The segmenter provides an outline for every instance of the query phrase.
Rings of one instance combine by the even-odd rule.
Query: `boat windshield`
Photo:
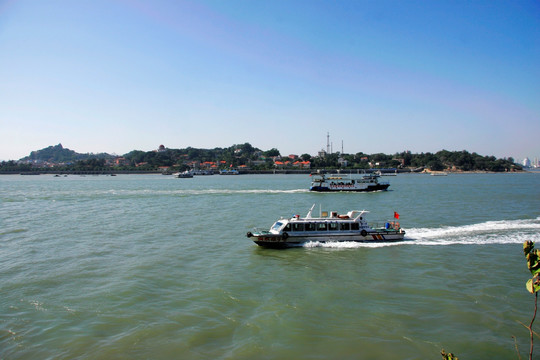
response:
[[[283,224],[282,223],[278,221],[279,222],[277,222],[272,226],[272,230],[274,230],[279,231],[279,230],[282,226]]]

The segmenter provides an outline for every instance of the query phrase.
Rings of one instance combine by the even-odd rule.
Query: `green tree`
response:
[[[263,152],[264,156],[269,157],[281,156],[280,155],[280,151],[275,148],[273,148],[267,151]]]
[[[436,159],[432,159],[427,165],[428,168],[433,171],[441,171],[445,169],[445,167],[439,159],[435,158]]]
[[[401,158],[404,160],[403,165],[403,166],[407,167],[411,165],[412,156],[410,151],[406,151],[401,154]]]

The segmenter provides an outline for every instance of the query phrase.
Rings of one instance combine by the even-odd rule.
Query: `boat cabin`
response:
[[[354,175],[352,174],[321,174],[317,173],[312,175],[312,179],[310,191],[378,191],[385,190],[391,185],[387,182],[379,182],[379,175],[375,174]]]
[[[357,231],[369,227],[363,215],[369,211],[362,211],[354,210],[349,212],[345,215],[341,215],[336,212],[321,212],[321,216],[316,218],[311,217],[309,213],[305,218],[301,218],[298,214],[290,219],[281,219],[275,222],[269,231],[276,234],[284,232],[311,232],[330,231],[334,232],[345,231]]]

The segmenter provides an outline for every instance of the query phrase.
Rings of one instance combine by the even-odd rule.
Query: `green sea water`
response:
[[[467,174],[438,177],[412,173],[389,178],[391,191],[372,193],[311,193],[309,175],[276,175],[202,176],[184,180],[160,175],[79,176],[0,176],[0,359],[438,359],[443,348],[465,359],[517,358],[515,344],[525,359],[528,355],[528,332],[521,323],[530,323],[535,298],[526,291],[525,283],[529,277],[522,251],[523,240],[540,241],[540,174],[525,173],[519,174]],[[267,228],[281,216],[305,215],[312,205],[326,211],[370,210],[368,221],[386,221],[398,211],[401,225],[407,232],[406,241],[395,244],[309,244],[300,248],[277,250],[260,248],[244,235],[255,227]]]

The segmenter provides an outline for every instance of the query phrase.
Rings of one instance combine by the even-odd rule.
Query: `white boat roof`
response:
[[[365,214],[370,212],[366,210],[351,210],[344,214],[340,214],[339,212],[335,211],[326,211],[320,210],[320,216],[313,216],[312,214],[315,204],[310,208],[310,209],[305,217],[301,217],[300,215],[296,215],[289,219],[282,218],[278,221],[319,221],[326,220],[324,221],[332,220],[330,221],[343,220],[353,220],[355,221]]]
[[[380,175],[375,173],[322,173],[312,173],[311,176],[316,176],[329,179],[345,179],[363,177],[380,177]]]

